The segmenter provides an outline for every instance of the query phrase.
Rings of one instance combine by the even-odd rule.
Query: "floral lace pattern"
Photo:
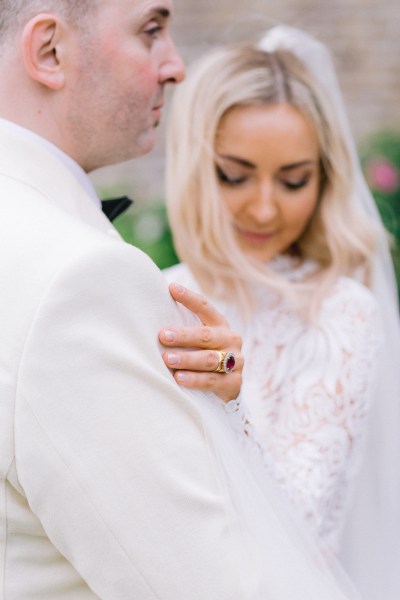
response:
[[[232,307],[216,303],[233,327],[242,334],[244,341],[243,353],[245,357],[244,380],[241,395],[243,407],[238,412],[234,426],[251,438],[249,421],[264,449],[264,458],[267,469],[306,521],[309,528],[316,536],[323,551],[327,553],[336,553],[347,506],[351,496],[352,486],[362,459],[363,440],[368,410],[373,394],[376,358],[380,340],[376,305],[373,296],[364,286],[349,278],[341,278],[322,304],[318,321],[311,323],[304,322],[295,311],[283,303],[276,304],[265,294],[265,301],[250,323],[243,324]],[[168,278],[196,288],[187,267],[179,264],[167,273]],[[282,270],[290,277],[286,263]],[[245,409],[247,417],[242,416]]]

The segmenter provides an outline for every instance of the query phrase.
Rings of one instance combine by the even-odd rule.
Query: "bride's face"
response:
[[[266,105],[238,106],[230,110],[223,118],[218,129],[216,143],[217,162],[216,166],[221,197],[231,217],[232,226],[239,245],[243,252],[261,261],[266,261],[287,250],[303,233],[317,205],[320,185],[320,161],[317,137],[312,125],[296,108],[287,103]]]

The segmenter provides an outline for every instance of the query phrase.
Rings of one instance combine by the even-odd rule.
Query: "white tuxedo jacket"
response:
[[[235,600],[241,598],[236,525],[220,486],[194,401],[177,385],[162,360],[158,336],[160,327],[180,324],[179,313],[168,292],[164,278],[147,256],[122,241],[65,165],[47,149],[0,125],[0,598],[7,600],[82,600],[98,598],[109,600]]]

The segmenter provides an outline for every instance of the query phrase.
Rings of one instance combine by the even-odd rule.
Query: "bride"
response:
[[[362,175],[331,59],[325,47],[300,30],[278,26],[267,33],[257,48],[246,45],[217,49],[196,64],[175,94],[168,136],[169,149],[167,190],[170,220],[178,253],[184,263],[166,271],[167,278],[198,290],[210,297],[244,339],[245,365],[241,404],[226,404],[245,447],[241,461],[230,446],[229,435],[217,431],[211,413],[205,428],[222,467],[220,476],[243,515],[243,531],[250,543],[241,549],[243,572],[250,575],[259,564],[272,588],[256,589],[256,578],[246,577],[246,589],[253,598],[329,598],[341,593],[328,583],[329,592],[317,587],[330,579],[325,562],[305,539],[312,535],[333,572],[337,570],[334,557],[339,557],[364,598],[398,600],[400,593],[400,481],[398,470],[400,455],[399,369],[400,341],[396,288],[386,235]],[[299,518],[287,528],[278,518],[285,500],[296,507]],[[249,453],[262,455],[264,468],[253,465],[253,478],[247,463]],[[260,563],[273,547],[277,561]],[[345,598],[354,594],[345,582]],[[295,530],[299,544],[290,545]]]

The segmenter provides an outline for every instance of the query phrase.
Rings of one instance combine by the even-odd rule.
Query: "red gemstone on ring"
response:
[[[224,361],[224,368],[225,372],[229,373],[232,372],[235,366],[236,362],[235,357],[233,353],[228,353],[225,358]]]

